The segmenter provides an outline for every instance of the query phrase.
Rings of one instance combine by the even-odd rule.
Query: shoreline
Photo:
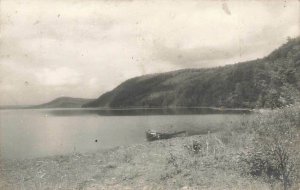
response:
[[[203,189],[220,189],[236,187],[237,178],[241,187],[245,187],[266,186],[261,182],[256,182],[253,186],[253,180],[247,177],[242,177],[237,166],[239,155],[239,150],[223,143],[220,140],[222,134],[197,135],[188,137],[179,137],[171,139],[144,143],[128,146],[124,146],[82,154],[77,153],[73,154],[60,155],[21,160],[7,160],[0,163],[1,174],[0,181],[0,189],[17,189],[22,186],[23,189],[34,189],[37,185],[39,189],[53,189],[60,187],[63,189],[121,189],[119,188],[138,189],[146,188],[153,189],[176,189],[197,187]],[[211,149],[195,155],[189,148],[195,141],[200,142],[204,142],[209,140],[211,145]]]
[[[66,110],[70,109],[75,110],[109,110],[125,110],[123,111],[130,110],[154,110],[159,109],[157,110],[164,109],[208,109],[230,111],[230,110],[239,111],[248,111],[255,110],[257,109],[247,108],[232,108],[220,107],[196,106],[190,106],[192,107],[186,106],[175,106],[155,107],[65,107],[41,108],[35,108],[31,106],[24,106],[16,107],[12,106],[8,106],[6,107],[0,107],[0,110],[43,110],[54,109],[61,110],[59,109]]]
[[[283,136],[294,143],[284,144],[295,163],[295,171],[300,171],[300,156],[297,151],[300,146],[299,132],[300,128],[299,103],[294,106],[263,113],[254,117],[228,124],[223,129],[186,137],[178,137],[166,140],[162,140],[113,148],[82,154],[77,153],[22,160],[0,160],[0,189],[9,190],[20,189],[24,190],[45,189],[80,189],[85,190],[108,189],[208,189],[214,190],[229,189],[243,190],[262,189],[282,189],[282,180],[270,182],[262,175],[255,176],[251,175],[251,167],[245,160],[254,158],[250,154],[260,154],[261,152],[256,141],[263,142],[267,138],[256,138],[260,128],[267,130],[266,137],[271,132],[278,134],[278,130],[284,125],[296,137]],[[300,182],[296,172],[293,187],[299,190]],[[273,157],[266,157],[272,159],[277,159]]]

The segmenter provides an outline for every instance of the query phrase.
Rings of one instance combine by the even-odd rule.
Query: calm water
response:
[[[206,129],[214,129],[215,126],[219,126],[223,123],[233,122],[239,120],[243,114],[242,112],[232,111],[226,113],[214,110],[192,109],[163,110],[159,109],[145,110],[96,110],[74,109],[52,109],[47,110],[0,110],[0,158],[11,159],[21,159],[39,157],[76,152],[84,153],[100,149],[104,149],[124,145],[145,142],[145,130],[152,129],[159,131],[167,131],[172,132],[182,130],[187,130],[190,135],[198,133]]]

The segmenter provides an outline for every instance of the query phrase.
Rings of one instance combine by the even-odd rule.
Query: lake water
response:
[[[240,119],[245,111],[235,111],[221,112],[217,110],[205,109],[142,109],[116,110],[60,109],[37,109],[35,110],[23,109],[17,110],[0,110],[0,158],[9,159],[22,159],[39,157],[77,152],[82,153],[119,146],[145,142],[145,131],[149,129],[166,132],[172,132],[186,130],[189,135],[200,133],[206,130],[214,130],[214,126],[221,126],[226,123],[234,122]]]

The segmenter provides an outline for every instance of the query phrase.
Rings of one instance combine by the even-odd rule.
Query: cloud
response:
[[[161,45],[155,47],[155,54],[157,58],[163,61],[166,61],[172,64],[179,65],[184,66],[182,67],[189,66],[197,66],[200,62],[201,66],[213,66],[211,65],[205,65],[202,63],[209,63],[213,61],[222,60],[231,58],[236,55],[228,49],[227,48],[221,49],[217,47],[203,47],[191,48],[187,49],[178,47],[168,47]]]
[[[62,67],[53,69],[46,68],[36,74],[37,79],[42,85],[53,86],[71,85],[75,85],[79,83],[81,80],[81,74],[74,70],[66,67]]]
[[[241,1],[223,1],[165,0],[141,1],[137,0],[127,1],[68,0],[64,1],[52,0],[29,0],[25,2],[21,0],[2,0],[0,16],[1,31],[0,54],[0,76],[2,88],[0,86],[1,102],[8,104],[16,102],[23,103],[45,102],[58,96],[71,96],[93,98],[113,88],[126,79],[140,75],[194,67],[198,68],[229,64],[265,56],[286,41],[287,36],[296,37],[299,33],[299,1]],[[29,85],[25,85],[27,80]]]
[[[169,36],[155,40],[152,45],[152,49],[155,59],[166,62],[180,68],[195,67],[199,68],[204,67],[212,67],[227,64],[231,64],[263,57],[267,55],[276,48],[286,42],[287,36],[295,37],[300,35],[299,18],[296,16],[299,15],[299,8],[300,2],[294,1],[289,2],[286,6],[280,2],[276,3],[273,1],[269,3],[254,1],[251,3],[238,3],[230,1],[226,3],[220,3],[224,13],[216,11],[214,6],[202,12],[195,12],[200,16],[196,19],[186,20],[188,24],[181,23],[177,26],[187,26],[180,28],[173,26],[173,32],[169,30]],[[273,13],[270,7],[274,7]],[[223,13],[227,14],[226,18]],[[259,14],[260,19],[257,18]]]

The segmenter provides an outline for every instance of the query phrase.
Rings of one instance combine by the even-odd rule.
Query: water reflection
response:
[[[194,107],[196,108],[143,108],[121,109],[59,109],[49,110],[45,111],[50,113],[49,114],[56,116],[75,116],[88,115],[111,116],[136,116],[143,115],[141,116],[150,115],[195,115],[199,114],[203,115],[208,114],[247,114],[251,113],[251,111],[246,109],[229,109],[207,108],[200,108]]]

